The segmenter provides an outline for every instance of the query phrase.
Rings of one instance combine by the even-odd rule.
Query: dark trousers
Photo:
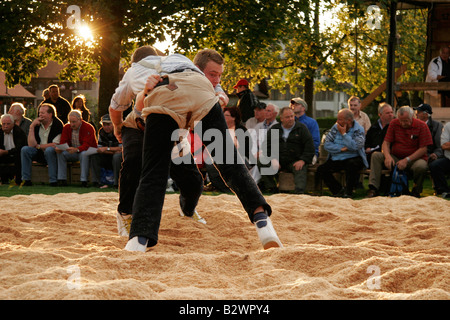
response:
[[[172,178],[180,189],[180,201],[183,210],[188,210],[189,205],[195,207],[203,189],[191,185],[197,185],[196,178],[203,179],[191,156],[191,164],[171,166],[171,153],[174,143],[171,138],[174,130],[178,129],[178,125],[170,116],[162,114],[150,114],[146,119],[141,177],[136,192],[133,205],[133,216],[130,233],[130,239],[136,236],[142,236],[149,239],[148,246],[155,246],[158,240],[158,235],[168,176],[170,172]],[[252,222],[254,210],[261,205],[270,216],[272,208],[268,205],[244,164],[231,164],[219,160],[214,163],[229,187],[238,197],[249,217]],[[217,103],[201,121],[201,137],[208,129],[217,129],[224,138],[229,135],[221,106]],[[230,136],[228,139],[223,138],[224,144],[232,144],[229,146],[223,145],[224,160],[229,158],[225,155],[227,150],[232,150],[234,159],[239,156]],[[203,142],[210,153],[208,142],[203,138]]]
[[[338,172],[344,169],[346,176],[346,194],[351,195],[359,180],[359,171],[364,168],[364,163],[361,157],[358,156],[356,157],[344,160],[340,160],[334,161],[330,158],[324,163],[317,168],[317,172],[320,178],[322,178],[327,187],[329,188],[333,195],[337,194],[341,191],[343,187],[336,179],[332,173]]]
[[[12,168],[8,166],[0,166],[0,171],[1,181],[4,185],[5,184],[9,183],[9,179],[15,178],[15,182],[20,185],[21,181],[22,181],[21,176],[21,165],[20,150],[19,152],[12,155],[7,154],[7,155],[0,157],[0,164],[13,164]]]
[[[445,157],[443,158],[439,158],[429,163],[429,167],[430,171],[434,184],[434,188],[437,194],[440,194],[446,192],[450,192],[450,188],[449,187],[446,179],[448,174],[450,174],[450,159]]]
[[[134,197],[139,183],[140,175],[140,169],[142,165],[142,158],[143,140],[144,134],[142,130],[126,127],[122,127],[122,147],[123,159],[119,175],[119,199],[118,212],[122,214],[132,214]]]

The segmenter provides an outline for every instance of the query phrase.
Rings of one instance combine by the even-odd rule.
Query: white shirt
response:
[[[204,75],[202,71],[195,66],[191,60],[184,56],[179,54],[173,54],[168,56],[148,56],[136,63],[133,63],[129,70],[128,69],[111,99],[110,107],[115,110],[122,111],[128,109],[132,101],[140,91],[144,89],[148,77],[156,74],[163,75],[172,73],[177,70],[184,70],[189,69]]]
[[[13,130],[11,130],[11,132],[7,134],[8,133],[4,133],[4,142],[5,150],[10,150],[15,148],[15,146],[13,138]]]

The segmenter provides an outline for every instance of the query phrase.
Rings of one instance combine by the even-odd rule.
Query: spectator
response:
[[[254,109],[254,117],[253,117],[249,119],[245,122],[245,127],[248,129],[253,129],[259,123],[263,122],[265,119],[265,108],[268,106],[263,102],[259,102]]]
[[[317,156],[319,155],[320,137],[320,133],[319,126],[316,120],[306,115],[306,112],[308,108],[306,101],[301,98],[293,98],[290,102],[290,107],[294,112],[296,120],[306,125],[313,139],[315,150],[315,155]]]
[[[275,104],[269,103],[265,109],[265,120],[262,122],[257,124],[254,129],[254,133],[256,134],[256,138],[253,139],[256,141],[257,150],[259,151],[266,137],[267,130],[268,130],[274,125],[278,123],[276,119],[278,115],[279,111],[279,107]]]
[[[113,186],[117,189],[119,181],[119,173],[122,161],[122,146],[118,141],[114,134],[114,129],[109,114],[102,116],[100,123],[101,127],[98,134],[98,144],[97,153],[90,156],[92,184],[97,187],[101,181],[101,169],[109,170],[113,170],[114,182]]]
[[[10,114],[4,114],[1,118],[0,143],[0,164],[13,164],[13,169],[7,167],[1,166],[1,170],[0,175],[2,184],[7,184],[11,178],[14,178],[17,185],[21,185],[21,161],[20,156],[22,147],[27,146],[27,136],[19,126],[15,124],[14,117]]]
[[[398,169],[412,171],[414,183],[411,193],[414,197],[419,197],[423,187],[423,182],[428,168],[427,163],[427,147],[433,143],[430,131],[425,123],[419,120],[414,118],[414,110],[408,106],[403,106],[397,112],[397,118],[392,120],[389,125],[382,147],[382,152],[376,152],[372,154],[371,163],[371,169],[369,177],[369,189],[368,197],[372,197],[379,194],[381,172],[384,164],[385,168],[392,170],[394,165],[397,165]]]
[[[350,109],[343,109],[338,112],[337,121],[325,138],[324,147],[329,154],[326,162],[320,165],[317,170],[318,175],[323,180],[334,196],[343,197],[352,197],[353,191],[357,184],[360,176],[359,171],[368,165],[364,150],[365,136],[363,127],[354,119],[354,115]],[[333,174],[345,169],[346,180],[346,184],[345,188],[337,181]]]
[[[435,194],[438,195],[442,195],[443,198],[450,199],[450,189],[446,178],[449,173],[450,175],[450,121],[444,126],[441,138],[441,146],[444,151],[444,157],[437,159],[429,164],[429,167],[434,184]]]
[[[56,116],[56,109],[52,104],[42,103],[38,108],[38,117],[34,120],[30,126],[30,130],[27,138],[28,146],[23,147],[21,151],[22,175],[22,179],[25,186],[32,186],[31,178],[32,161],[36,161],[48,165],[48,171],[50,186],[57,186],[57,159],[55,147],[60,141],[63,125],[62,121]]]
[[[254,115],[254,109],[259,102],[257,98],[254,94],[249,88],[249,82],[245,79],[240,79],[233,88],[236,89],[236,92],[239,99],[237,106],[241,112],[242,120],[244,123]]]
[[[354,120],[358,122],[364,129],[365,134],[368,131],[371,126],[371,122],[367,114],[361,110],[361,102],[359,98],[355,96],[351,96],[348,101],[348,105],[349,109],[353,112],[354,116]]]
[[[91,114],[89,110],[86,106],[86,99],[84,95],[77,95],[72,101],[72,110],[79,110],[82,114],[82,120],[89,123],[90,121]]]
[[[59,87],[55,84],[52,85],[48,87],[49,91],[50,98],[46,99],[43,103],[48,103],[54,105],[57,111],[57,117],[65,123],[67,123],[68,119],[68,115],[69,113],[72,109],[69,102],[64,98],[60,96],[60,91]]]
[[[392,108],[390,104],[385,103],[381,103],[378,108],[378,114],[379,118],[369,129],[366,134],[365,145],[365,151],[369,165],[372,153],[376,151],[381,151],[381,147],[386,133],[390,122],[391,122],[394,117],[394,113]]]
[[[414,109],[416,113],[416,118],[426,123],[430,131],[433,140],[433,144],[428,146],[427,150],[428,162],[429,163],[439,158],[443,157],[443,151],[441,145],[441,141],[440,141],[443,128],[443,123],[439,122],[432,119],[432,107],[428,104],[421,104]]]
[[[49,89],[47,88],[43,90],[42,94],[43,100],[42,102],[50,98],[50,96]]]
[[[288,107],[281,108],[280,117],[281,123],[274,124],[267,132],[267,137],[264,142],[263,153],[261,157],[271,158],[270,164],[276,173],[273,175],[266,174],[261,176],[260,188],[272,192],[277,192],[278,174],[279,171],[290,172],[294,174],[295,189],[295,193],[300,194],[305,192],[307,181],[307,167],[311,163],[315,153],[314,145],[312,137],[307,127],[302,123],[295,120],[294,111]],[[279,156],[269,155],[267,150],[272,150],[272,135],[278,135]],[[268,160],[263,162],[269,163]]]
[[[427,73],[426,82],[450,82],[450,68],[449,63],[450,49],[447,45],[440,48],[440,56],[436,57],[431,60],[428,66]],[[433,97],[439,97],[441,94],[441,107],[446,107],[446,98],[450,97],[450,91],[440,91],[432,90],[426,92]]]
[[[8,112],[9,114],[13,115],[16,126],[17,125],[25,132],[26,136],[28,136],[29,130],[29,128],[32,122],[32,120],[26,117],[25,118],[26,109],[22,103],[17,103],[17,102],[12,104]]]
[[[64,127],[62,131],[60,144],[57,148],[58,170],[58,179],[63,187],[67,185],[67,162],[75,162],[80,161],[80,166],[81,170],[80,179],[82,187],[88,187],[87,183],[89,174],[89,156],[94,152],[91,148],[97,148],[97,140],[94,127],[82,119],[81,111],[77,110],[71,110],[68,117],[69,121]]]

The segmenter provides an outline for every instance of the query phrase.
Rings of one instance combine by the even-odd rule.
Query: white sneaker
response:
[[[131,224],[132,219],[132,215],[131,214],[127,215],[123,215],[118,212],[116,213],[117,223],[118,233],[120,236],[124,236],[128,237],[129,235]]]
[[[257,231],[259,237],[264,249],[267,249],[275,247],[283,247],[283,246],[278,237],[274,229],[270,219],[267,215],[263,214],[259,218],[257,214],[254,221]]]
[[[133,251],[146,252],[148,241],[148,239],[142,237],[140,242],[138,236],[135,236],[127,242],[127,244],[124,249],[128,251]],[[143,242],[142,240],[146,239]]]
[[[203,224],[206,224],[206,220],[199,215],[197,211],[198,210],[195,210],[193,215],[191,216],[187,216],[183,213],[181,209],[180,210],[180,216],[185,216],[195,221],[199,222]]]

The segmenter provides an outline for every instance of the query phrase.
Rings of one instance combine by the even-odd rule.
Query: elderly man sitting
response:
[[[354,118],[352,111],[348,109],[343,109],[338,112],[337,121],[325,138],[324,147],[329,153],[327,161],[318,167],[317,173],[323,180],[334,196],[345,197],[352,197],[354,188],[356,187],[359,177],[359,171],[364,167],[368,167],[364,146],[365,142],[365,133],[364,129]],[[332,174],[345,169],[346,179],[346,186],[344,189]]]
[[[397,118],[392,120],[389,125],[382,147],[382,152],[376,152],[372,155],[371,162],[371,171],[369,177],[369,187],[373,194],[377,196],[380,185],[381,172],[384,166],[391,171],[396,164],[399,170],[405,170],[412,171],[414,183],[411,193],[414,197],[419,197],[423,187],[423,182],[428,168],[427,161],[427,147],[433,143],[430,131],[427,126],[427,124],[420,120],[414,118],[414,110],[408,106],[403,106],[397,112]]]
[[[67,161],[72,162],[80,161],[81,173],[80,181],[83,187],[87,187],[87,183],[89,172],[89,156],[97,151],[94,148],[94,152],[88,151],[90,147],[97,148],[97,139],[94,127],[82,119],[82,113],[78,110],[71,110],[68,116],[69,122],[64,126],[62,131],[60,145],[56,148],[58,163],[58,179],[63,186],[67,185]]]

